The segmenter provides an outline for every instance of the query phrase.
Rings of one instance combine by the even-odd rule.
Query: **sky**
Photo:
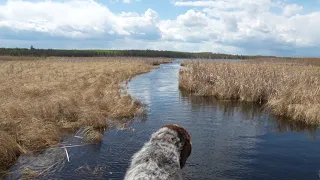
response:
[[[167,50],[195,52],[207,52],[252,55],[300,56],[307,56],[320,57],[320,0],[0,0],[0,47],[17,47],[28,48],[32,45],[36,48],[81,49],[144,49]]]

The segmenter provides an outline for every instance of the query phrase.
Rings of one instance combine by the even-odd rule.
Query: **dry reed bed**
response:
[[[254,63],[250,62],[232,63],[202,62],[185,62],[186,67],[180,71],[180,75],[179,84],[180,88],[201,96],[214,96],[220,99],[230,99],[234,100],[256,102],[267,105],[275,114],[291,118],[292,120],[305,122],[309,124],[320,124],[320,67],[311,65],[307,66],[282,64],[276,63]]]
[[[43,57],[39,57],[27,56],[0,56],[0,62],[5,61],[29,61],[40,60],[44,59]]]
[[[257,58],[259,59],[254,59],[248,60],[248,63],[265,63],[280,64],[293,65],[298,66],[296,65],[305,66],[320,66],[320,58]]]
[[[168,61],[167,59],[163,59],[115,58],[47,58],[43,60],[27,61],[3,61],[0,65],[0,172],[0,176],[15,160],[23,151],[32,151],[42,149],[58,143],[64,132],[87,126],[98,131],[107,127],[105,117],[125,118],[129,118],[142,111],[139,102],[135,101],[128,95],[120,92],[120,82],[127,81],[135,75],[148,72],[153,68],[153,62]],[[97,137],[101,138],[100,134],[93,134]]]

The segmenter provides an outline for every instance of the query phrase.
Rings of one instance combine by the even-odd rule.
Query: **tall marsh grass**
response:
[[[229,62],[222,63],[220,62],[185,62],[184,64],[186,67],[180,71],[179,86],[180,88],[201,96],[214,96],[219,99],[224,99],[244,101],[257,102],[265,105],[271,109],[274,114],[282,116],[288,117],[295,121],[301,121],[310,124],[320,124],[320,67],[311,63],[307,65],[302,63],[289,63],[269,62],[257,63],[253,61],[248,62],[233,63]]]
[[[81,127],[91,127],[91,129],[103,129],[107,127],[106,117],[123,118],[128,118],[133,117],[136,113],[141,112],[141,107],[139,103],[126,94],[120,93],[120,83],[127,81],[135,75],[148,72],[153,68],[153,60],[157,64],[161,61],[160,59],[118,58],[48,58],[41,60],[24,60],[18,61],[5,57],[0,64],[0,173],[0,178],[2,172],[17,158],[22,151],[20,150],[32,151],[42,149],[58,143],[64,132],[77,129]]]
[[[248,60],[249,64],[250,62],[255,63],[265,63],[280,64],[304,66],[320,66],[320,59],[318,58],[257,58],[259,59],[254,59]]]

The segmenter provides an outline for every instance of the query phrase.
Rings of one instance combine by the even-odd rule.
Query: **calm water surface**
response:
[[[149,138],[151,134],[164,124],[175,123],[183,126],[190,132],[193,145],[193,151],[187,162],[184,172],[185,179],[220,179],[224,180],[247,179],[265,179],[288,180],[301,179],[319,180],[320,158],[320,134],[316,127],[290,123],[286,120],[276,118],[255,104],[243,103],[236,103],[228,101],[217,101],[212,98],[205,98],[197,97],[179,91],[178,84],[180,61],[178,60],[173,63],[162,65],[157,69],[149,73],[137,76],[128,85],[128,91],[133,97],[142,101],[146,106],[146,116],[138,118],[126,124],[127,129],[123,130],[113,128],[104,134],[103,142],[98,145],[86,145],[78,138],[71,136],[65,137],[64,144],[69,145],[84,145],[83,146],[67,148],[70,159],[68,163],[64,149],[50,149],[39,155],[33,156],[22,156],[12,170],[13,174],[6,179],[17,179],[26,175],[22,175],[28,166],[42,173],[37,179],[123,179],[131,157]]]

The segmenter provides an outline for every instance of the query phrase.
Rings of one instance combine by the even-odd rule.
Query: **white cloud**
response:
[[[156,25],[159,20],[159,16],[156,12],[151,9],[148,9],[144,14],[140,15],[136,13],[131,13],[133,12],[126,13],[124,12],[119,15],[118,22],[117,22],[122,29],[131,34],[137,37],[144,36],[148,35],[149,38],[156,38],[160,37],[160,31]]]
[[[178,41],[194,42],[198,42],[207,41],[211,35],[218,35],[220,31],[224,29],[219,26],[218,21],[209,18],[202,12],[195,12],[194,10],[190,10],[185,13],[179,16],[174,20],[166,20],[162,21],[157,25],[160,29],[162,34],[162,38],[165,40]],[[216,25],[216,28],[211,28]]]
[[[10,0],[5,4],[0,6],[0,28],[8,28],[14,31],[31,31],[45,33],[54,36],[61,36],[77,38],[87,38],[111,34],[115,34],[123,36],[127,36],[146,33],[143,30],[150,29],[149,26],[156,30],[154,23],[157,14],[150,9],[146,11],[146,13],[141,15],[134,13],[128,13],[127,16],[119,15],[114,14],[105,6],[93,0],[72,0],[60,2],[61,1],[50,1],[34,2],[26,1]]]
[[[287,4],[282,0],[230,0],[200,1],[176,1],[172,3],[176,6],[190,6],[189,10],[171,19],[162,19],[156,11],[148,9],[142,14],[133,11],[116,14],[110,11],[107,6],[94,0],[44,1],[33,1],[9,0],[5,3],[0,4],[0,42],[9,42],[12,46],[20,41],[41,45],[46,41],[54,42],[53,45],[65,47],[61,42],[67,39],[74,39],[73,43],[68,44],[68,48],[73,47],[101,48],[142,49],[159,49],[189,51],[203,51],[256,54],[262,53],[271,55],[288,54],[302,50],[320,48],[320,11],[298,14],[304,7],[293,4]]]
[[[257,0],[253,1],[241,0],[217,0],[213,1],[183,1],[173,2],[177,6],[204,7],[198,11],[192,10],[192,14],[201,14],[202,21],[204,26],[190,30],[190,27],[185,25],[183,21],[192,22],[190,18],[186,20],[177,18],[176,20],[166,22],[162,24],[164,31],[164,37],[187,41],[193,41],[193,35],[197,34],[202,41],[213,41],[218,43],[227,44],[234,46],[245,46],[258,49],[268,48],[272,49],[277,48],[285,48],[290,47],[294,48],[305,47],[320,47],[320,34],[315,33],[320,31],[320,12],[316,12],[302,15],[295,14],[301,10],[303,6],[282,3],[270,0]],[[284,14],[278,14],[272,11],[271,8],[283,9]],[[189,11],[183,15],[179,15],[188,17],[191,13]],[[194,20],[197,24],[201,24],[198,20]],[[184,30],[189,28],[189,32]],[[273,45],[268,47],[268,43]]]
[[[288,4],[290,5],[286,5],[283,10],[283,14],[286,16],[290,16],[295,14],[299,12],[303,9],[303,7],[296,4]]]
[[[94,1],[74,0],[63,2],[55,2],[49,1],[39,2],[17,1],[9,1],[5,4],[0,6],[0,17],[2,17],[0,21],[0,27],[6,27],[15,30],[21,30],[41,32],[69,37],[87,37],[93,34],[99,33],[103,33],[110,30],[116,31],[121,34],[126,34],[116,24],[117,17],[112,13],[106,7],[101,5]]]
[[[121,2],[127,4],[133,3],[134,2],[138,2],[142,0],[109,0],[113,3],[116,3]]]
[[[274,5],[278,4],[270,0],[222,0],[216,0],[214,1],[208,0],[206,1],[180,1],[174,2],[175,7],[176,6],[187,6],[204,7],[208,7],[221,9],[225,10],[230,9],[238,9],[240,8],[245,9],[250,11],[263,10],[267,10],[272,6],[276,6]]]
[[[178,22],[182,22],[182,24],[188,27],[192,27],[194,26],[198,28],[200,28],[204,26],[207,26],[209,18],[203,13],[201,12],[195,12],[194,10],[190,10],[183,14],[178,16],[177,19]]]

